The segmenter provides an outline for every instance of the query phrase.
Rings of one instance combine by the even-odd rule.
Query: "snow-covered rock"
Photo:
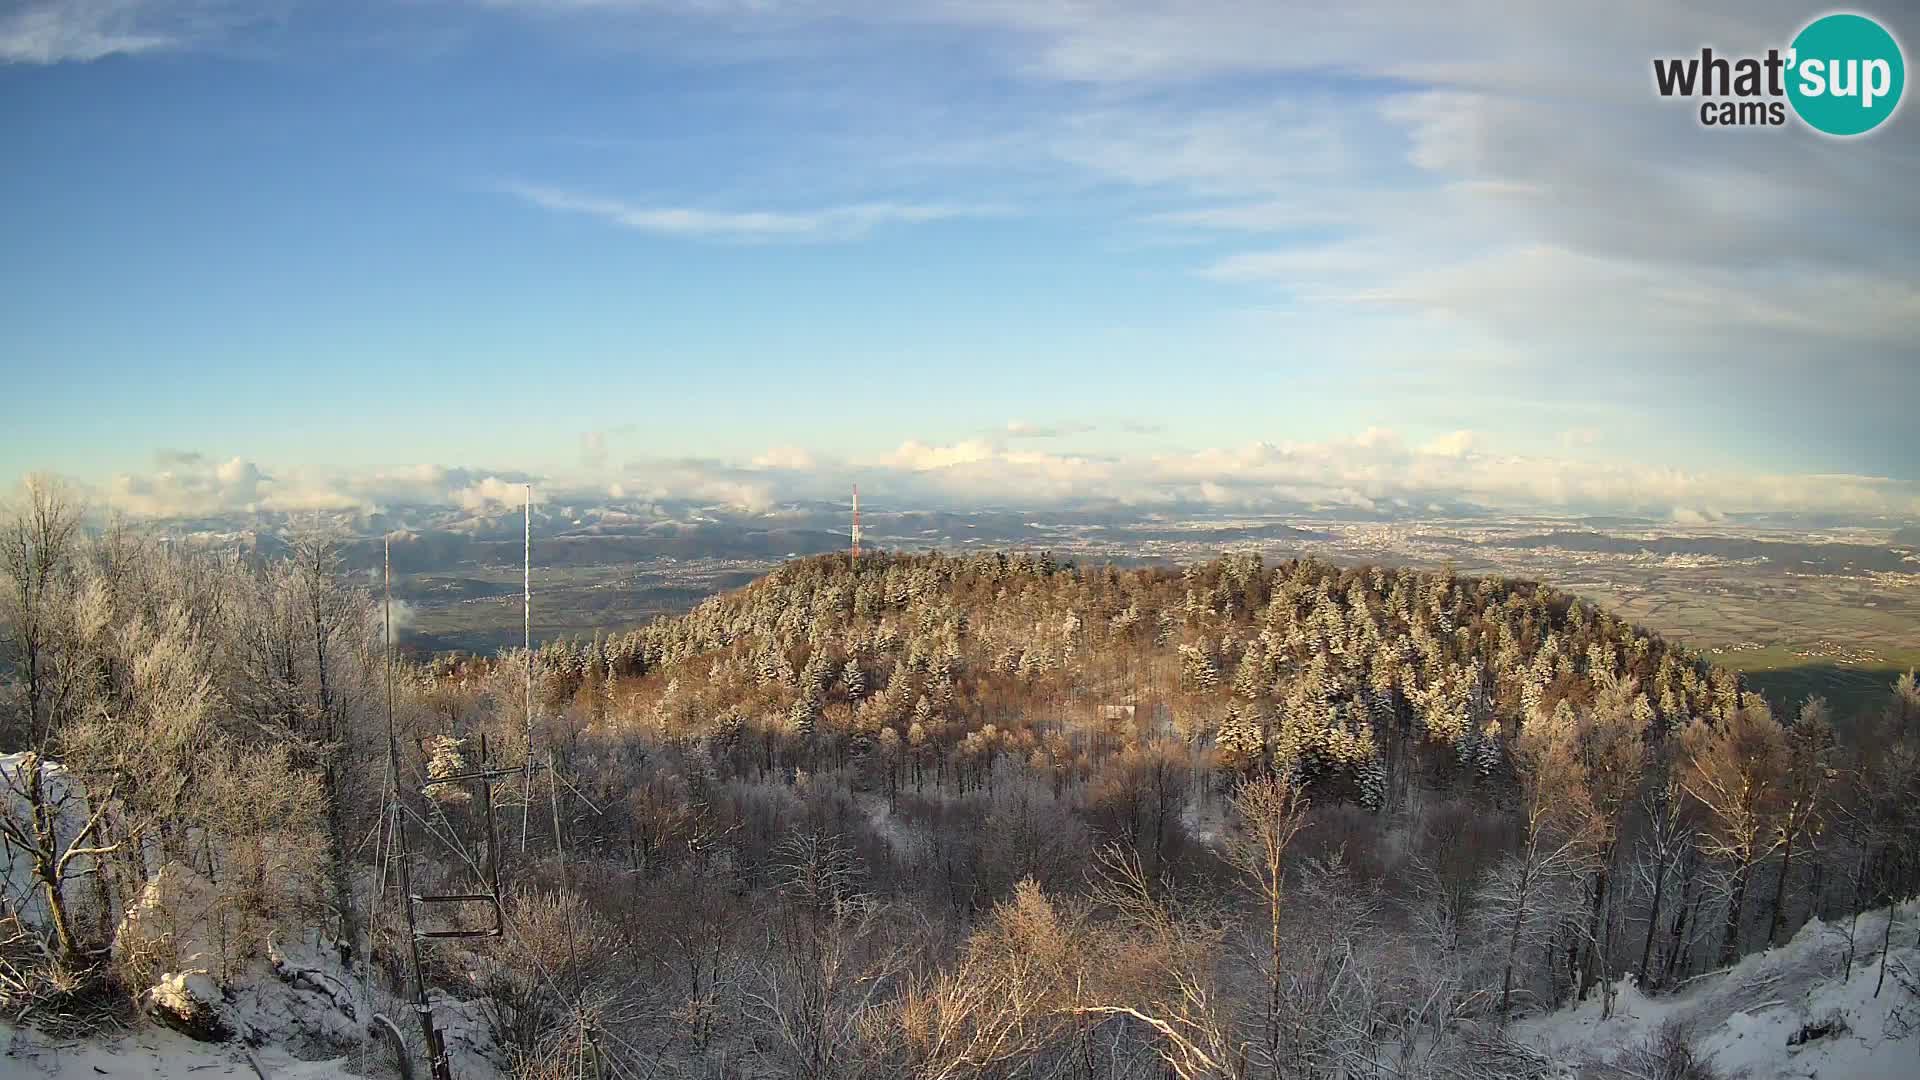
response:
[[[154,970],[154,983],[142,996],[142,1002],[157,1020],[194,1037],[240,1037],[253,1045],[282,1045],[304,1054],[338,1053],[363,1041],[371,1008],[363,982],[341,965],[336,948],[317,931],[268,941],[265,956],[233,955],[221,946],[234,938],[222,930],[219,894],[207,877],[181,863],[171,862],[161,867],[129,908],[115,936],[115,949],[125,967],[140,968],[129,960],[145,960]]]
[[[217,891],[204,875],[175,860],[163,864],[147,881],[139,896],[131,903],[116,930],[113,947],[117,957],[124,963],[146,959],[170,968],[199,968],[218,975],[225,974],[226,959],[215,943],[219,938],[217,923],[219,899]]]
[[[221,1015],[222,993],[205,971],[196,969],[191,971],[163,973],[155,984],[142,993],[140,1001],[144,1012],[163,1025],[199,1041],[220,1042],[230,1038],[233,1032]]]
[[[223,1015],[225,999],[220,983],[229,971],[228,959],[217,946],[218,893],[204,876],[177,861],[161,865],[128,909],[115,933],[113,950],[124,971],[151,971],[152,983],[138,996],[142,1009],[160,1023],[190,1037],[206,1041],[222,1041],[234,1035],[234,1028]]]
[[[39,765],[43,801],[54,808],[53,827],[60,847],[69,846],[86,824],[90,811],[84,789],[59,762],[40,760]],[[9,843],[0,848],[0,870],[5,871],[0,883],[0,895],[28,925],[46,927],[48,918],[45,897],[33,872],[32,855]],[[25,751],[0,755],[0,811],[22,826],[24,831],[32,833],[30,808],[26,795],[31,777],[28,762],[37,756]],[[77,878],[92,870],[92,861],[85,855],[76,857],[67,868],[68,877]]]

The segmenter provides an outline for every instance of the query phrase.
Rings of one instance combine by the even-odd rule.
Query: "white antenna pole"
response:
[[[526,850],[530,820],[534,699],[534,661],[531,646],[531,483],[524,486],[524,515],[525,541],[523,565],[523,603],[526,707],[524,730],[525,743],[523,760],[525,772],[525,781],[523,809],[522,850]]]
[[[527,733],[530,747],[532,716],[532,677],[533,669],[531,647],[531,484],[526,484],[525,489],[524,516],[523,594],[523,642],[527,655]]]

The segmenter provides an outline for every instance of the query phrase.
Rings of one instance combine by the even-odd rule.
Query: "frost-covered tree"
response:
[[[1777,944],[1784,921],[1784,911],[1796,853],[1803,853],[1816,842],[1829,816],[1834,734],[1828,706],[1824,698],[1812,697],[1804,703],[1791,727],[1786,729],[1778,811],[1774,825],[1776,843],[1782,854],[1770,911],[1767,943]]]
[[[1683,788],[1705,811],[1706,825],[1701,834],[1702,851],[1728,868],[1730,879],[1721,961],[1728,965],[1738,957],[1748,888],[1755,867],[1779,848],[1777,824],[1788,751],[1785,733],[1763,702],[1734,709],[1722,720],[1696,719],[1682,734]]]
[[[1258,706],[1234,702],[1229,704],[1219,726],[1215,742],[1220,755],[1221,767],[1231,775],[1244,774],[1263,763],[1266,755],[1266,740],[1264,719]]]
[[[1640,788],[1648,752],[1647,731],[1650,715],[1634,681],[1615,679],[1610,666],[1601,668],[1600,693],[1594,706],[1579,717],[1576,738],[1577,752],[1586,777],[1592,813],[1590,828],[1595,847],[1594,871],[1586,885],[1590,906],[1584,934],[1585,943],[1579,990],[1583,998],[1597,982],[1610,981],[1611,942],[1608,938],[1613,882],[1620,836],[1628,813]]]
[[[1518,848],[1481,886],[1481,900],[1486,916],[1499,938],[1503,972],[1499,1008],[1503,1016],[1510,1011],[1517,963],[1525,946],[1538,944],[1549,930],[1574,881],[1587,870],[1591,851],[1591,806],[1587,774],[1578,754],[1578,731],[1570,712],[1560,710],[1530,719],[1514,742],[1511,755],[1516,780],[1520,835]]]
[[[1183,688],[1195,693],[1210,693],[1217,689],[1219,684],[1219,675],[1213,659],[1206,650],[1194,645],[1182,645],[1179,651],[1181,666],[1181,683]]]

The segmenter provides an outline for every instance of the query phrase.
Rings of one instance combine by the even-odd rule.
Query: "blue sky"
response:
[[[13,398],[0,472],[61,471],[135,513],[460,496],[421,478],[532,474],[553,488],[776,500],[861,475],[925,494],[1019,502],[1086,496],[1217,501],[1435,499],[1702,513],[1784,507],[1920,515],[1913,403],[1920,388],[1920,203],[1909,191],[1920,149],[1910,108],[1869,138],[1840,142],[1799,128],[1717,132],[1651,91],[1651,57],[1782,45],[1817,9],[1788,3],[1558,5],[1517,16],[1498,3],[1322,6],[1284,3],[523,0],[236,4],[202,0],[0,0],[0,230],[0,363]],[[1913,42],[1912,16],[1863,8]]]

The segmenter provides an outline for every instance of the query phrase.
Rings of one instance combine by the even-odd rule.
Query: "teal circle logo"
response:
[[[1842,13],[1823,16],[1804,27],[1791,43],[1787,92],[1793,109],[1806,124],[1830,136],[1855,136],[1871,131],[1891,116],[1899,104],[1904,87],[1904,56],[1896,39],[1876,21],[1858,14]]]

